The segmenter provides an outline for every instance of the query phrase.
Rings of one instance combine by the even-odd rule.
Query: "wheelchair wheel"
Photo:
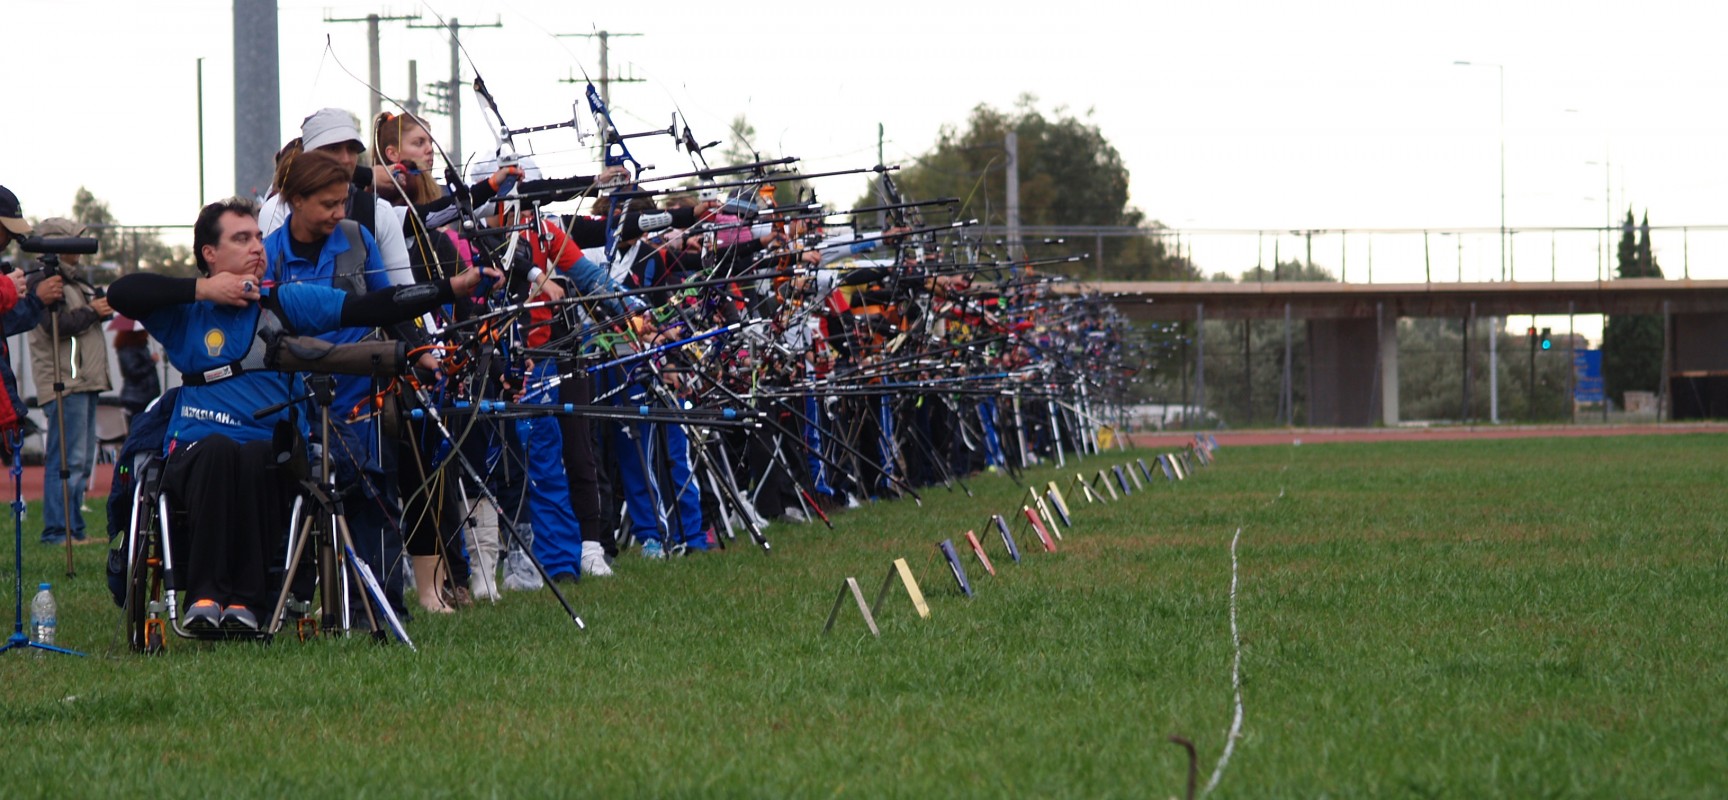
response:
[[[157,534],[157,514],[153,503],[140,491],[134,498],[133,524],[128,531],[127,551],[129,558],[124,611],[125,633],[128,646],[132,651],[151,654],[164,650],[166,638],[166,622],[161,612],[151,610],[161,607],[163,588],[163,564],[160,538]]]

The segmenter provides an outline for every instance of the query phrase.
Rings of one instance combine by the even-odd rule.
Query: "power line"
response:
[[[367,26],[368,46],[368,75],[370,95],[368,121],[376,120],[381,111],[381,101],[383,96],[381,90],[380,36],[379,23],[383,21],[416,21],[420,19],[420,14],[396,16],[382,16],[375,13],[353,18],[332,18],[327,10],[323,22],[330,23],[344,23],[365,22]]]
[[[599,43],[599,91],[602,101],[610,111],[612,106],[609,94],[609,83],[642,83],[646,80],[635,78],[633,75],[619,78],[612,78],[609,71],[609,40],[613,37],[640,37],[644,35],[640,33],[616,33],[602,30],[594,33],[554,34],[557,38],[597,38]],[[566,83],[581,83],[573,77],[560,80]]]
[[[451,145],[448,151],[451,157],[459,161],[464,157],[461,141],[460,95],[462,82],[460,65],[461,51],[459,33],[462,28],[502,28],[501,19],[489,24],[461,24],[456,17],[451,17],[447,23],[438,25],[423,25],[409,24],[408,28],[439,29],[448,31],[450,48],[450,79],[446,82],[436,82],[428,86],[434,97],[445,101],[440,113],[447,113],[451,120]],[[460,163],[450,165],[460,170]]]

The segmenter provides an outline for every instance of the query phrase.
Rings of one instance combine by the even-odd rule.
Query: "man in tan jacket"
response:
[[[50,308],[37,328],[28,337],[36,395],[46,418],[43,544],[56,544],[70,534],[78,544],[87,541],[81,508],[93,465],[96,444],[95,427],[98,394],[111,388],[106,340],[100,322],[113,314],[108,302],[82,281],[67,280],[62,302]],[[46,237],[87,235],[83,224],[61,218],[49,218],[37,224],[35,234]],[[75,254],[60,256],[62,274],[77,276],[81,257]],[[32,277],[32,284],[52,276],[40,274]],[[59,338],[57,345],[53,334],[56,326]]]

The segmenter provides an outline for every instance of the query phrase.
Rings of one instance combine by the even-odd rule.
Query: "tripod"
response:
[[[356,557],[340,493],[337,489],[330,462],[331,440],[330,406],[334,398],[334,379],[328,374],[307,377],[308,396],[289,401],[288,405],[310,398],[319,409],[321,439],[320,470],[315,475],[300,469],[296,477],[303,496],[295,502],[293,538],[278,599],[269,619],[268,630],[272,636],[282,628],[289,600],[308,542],[315,542],[320,590],[320,627],[325,631],[351,631],[353,622],[349,599],[352,580],[363,588],[357,593],[367,621],[367,629],[374,639],[382,641],[386,636],[380,613],[398,639],[415,649],[402,624],[384,599],[382,589],[365,565]],[[256,412],[260,417],[281,409],[281,405]],[[296,628],[307,622],[303,615]]]
[[[54,394],[55,411],[54,430],[58,445],[58,474],[63,513],[64,537],[67,578],[75,577],[73,557],[73,530],[69,483],[71,474],[67,459],[66,444],[65,410],[66,394],[61,371],[60,312],[66,308],[63,298],[48,309],[50,328],[53,371],[52,389]],[[66,279],[60,272],[58,255],[44,254],[39,257],[40,264],[53,275]]]
[[[69,655],[80,656],[85,655],[72,650],[33,641],[24,633],[24,622],[22,608],[23,580],[22,567],[22,526],[26,505],[22,498],[22,435],[16,428],[5,433],[12,452],[11,472],[15,490],[15,499],[12,505],[15,521],[15,616],[14,631],[4,645],[0,647],[0,653],[18,649],[37,649]]]

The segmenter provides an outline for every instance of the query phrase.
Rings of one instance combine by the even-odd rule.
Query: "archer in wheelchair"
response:
[[[252,201],[234,198],[204,206],[194,227],[194,252],[201,278],[177,278],[135,272],[116,281],[108,293],[113,308],[142,323],[183,377],[183,387],[160,401],[135,428],[126,449],[145,455],[131,467],[133,505],[123,546],[110,561],[124,560],[123,597],[129,642],[135,650],[159,650],[167,627],[184,638],[268,638],[273,627],[259,619],[283,604],[276,595],[292,563],[282,560],[299,495],[317,482],[308,479],[305,443],[310,425],[294,406],[320,382],[301,373],[401,374],[408,364],[403,344],[395,341],[334,345],[310,337],[340,328],[384,326],[411,319],[474,291],[483,273],[474,269],[435,283],[396,287],[359,295],[307,282],[264,286],[265,248]]]

